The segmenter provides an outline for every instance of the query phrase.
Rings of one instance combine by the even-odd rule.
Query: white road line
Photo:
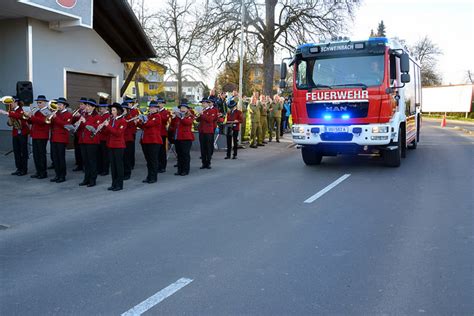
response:
[[[314,195],[305,200],[304,203],[311,203],[313,202],[322,196],[335,187],[350,176],[352,174],[345,174],[339,178]]]
[[[151,308],[158,304],[173,294],[193,281],[192,279],[182,278],[174,283],[163,289],[147,299],[124,313],[120,316],[135,316],[140,315],[147,311]]]

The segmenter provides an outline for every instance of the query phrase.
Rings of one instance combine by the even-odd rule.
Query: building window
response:
[[[132,94],[135,95],[136,95],[136,87],[132,87]]]
[[[157,71],[150,71],[150,76],[157,76]]]
[[[192,92],[192,88],[188,88],[188,92],[191,93]]]
[[[156,90],[157,89],[157,85],[155,84],[149,84],[149,90]]]

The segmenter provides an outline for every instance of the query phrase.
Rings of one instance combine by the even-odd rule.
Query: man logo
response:
[[[72,8],[76,5],[77,1],[78,0],[56,0],[57,4],[58,4],[63,7],[68,9]]]

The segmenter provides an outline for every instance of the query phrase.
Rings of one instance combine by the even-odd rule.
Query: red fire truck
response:
[[[421,89],[420,66],[409,54],[407,49],[394,40],[383,38],[371,38],[364,41],[342,41],[314,44],[304,44],[297,48],[290,64],[293,68],[293,92],[291,113],[293,118],[292,135],[294,142],[301,147],[303,161],[308,165],[320,164],[323,156],[335,156],[339,154],[354,154],[381,155],[388,166],[398,167],[405,156],[407,147],[416,148],[419,140],[421,121]],[[284,89],[287,70],[286,63],[282,62],[280,87]]]

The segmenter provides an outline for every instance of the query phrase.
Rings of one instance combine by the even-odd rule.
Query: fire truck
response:
[[[284,61],[290,59],[289,67],[293,67],[293,87],[291,112],[293,121],[292,132],[293,141],[301,148],[302,157],[305,165],[315,165],[320,164],[324,156],[335,156],[339,154],[374,155],[381,156],[387,166],[398,167],[406,154],[407,148],[416,148],[420,137],[421,117],[421,89],[420,66],[410,54],[407,49],[396,40],[377,37],[362,41],[339,41],[315,44],[305,44],[298,47],[293,57],[284,59],[281,66],[281,77],[280,88],[285,88],[286,84],[287,65]]]

